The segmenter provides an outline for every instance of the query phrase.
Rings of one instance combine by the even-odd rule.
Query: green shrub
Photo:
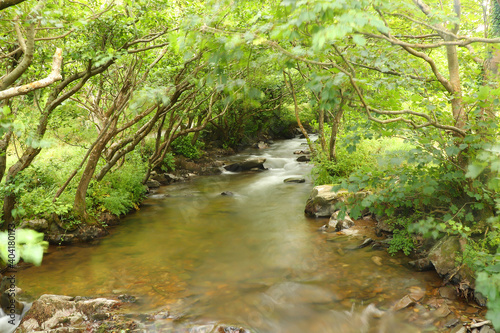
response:
[[[53,213],[61,216],[66,215],[71,211],[73,203],[78,176],[69,185],[63,195],[54,202],[53,201],[55,194],[65,181],[68,176],[78,164],[81,157],[81,151],[79,148],[56,147],[43,150],[31,166],[19,173],[16,177],[15,185],[18,190],[18,201],[15,210],[15,219],[47,218]],[[8,190],[4,184],[2,191]]]
[[[389,139],[385,138],[377,139],[362,139],[355,145],[349,143],[348,138],[339,138],[336,151],[336,161],[329,161],[326,153],[317,154],[314,160],[314,167],[313,172],[316,184],[336,183],[343,179],[347,178],[352,174],[356,172],[360,174],[372,172],[380,168],[388,168],[393,167],[386,162],[388,160],[399,164],[403,163],[404,159],[403,155],[413,147],[399,139]]]
[[[132,209],[137,208],[138,203],[143,199],[146,189],[142,182],[144,176],[146,172],[146,163],[142,161],[138,154],[131,154],[130,157],[122,167],[107,174],[101,182],[93,181],[89,188],[87,200],[87,204],[88,210],[97,213],[104,211],[108,211],[116,215],[122,215],[127,213]]]
[[[175,171],[175,158],[173,154],[171,153],[167,153],[164,158],[161,165],[161,170],[165,172]]]
[[[201,150],[204,146],[203,142],[199,140],[193,145],[191,142],[193,137],[191,133],[188,135],[182,136],[177,138],[173,141],[171,145],[172,149],[175,153],[180,154],[190,159],[196,159],[200,158],[202,154]]]

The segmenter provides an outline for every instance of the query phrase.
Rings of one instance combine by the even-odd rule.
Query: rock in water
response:
[[[304,183],[305,181],[305,179],[300,177],[292,177],[284,179],[284,182],[287,183]]]
[[[427,258],[423,258],[419,259],[408,262],[408,265],[417,271],[428,271],[433,269],[434,267],[431,261]]]
[[[344,229],[347,229],[353,226],[354,226],[354,222],[346,213],[343,219],[339,219],[338,217],[339,215],[339,211],[335,211],[337,212],[333,213],[329,220],[328,227],[333,229],[336,231],[340,231]]]
[[[146,186],[149,188],[159,188],[161,186],[160,182],[151,179],[146,182]]]
[[[231,164],[224,166],[224,169],[231,172],[237,172],[248,171],[254,169],[262,170],[266,170],[266,169],[263,164],[265,163],[266,159],[264,158],[252,158],[244,161]]]
[[[329,217],[337,210],[340,202],[344,202],[349,194],[348,190],[340,190],[335,192],[332,185],[322,185],[314,187],[314,188],[306,204],[305,210],[305,214],[310,217]]]
[[[297,158],[296,161],[299,162],[309,162],[310,160],[310,158],[306,156],[301,156]]]
[[[78,297],[74,297],[55,295],[43,295],[33,303],[31,309],[22,320],[17,332],[31,332],[35,330],[47,332],[62,332],[61,327],[67,328],[66,332],[72,332],[85,327],[92,321],[101,321],[110,318],[110,311],[119,305],[118,301],[103,298],[89,299]]]

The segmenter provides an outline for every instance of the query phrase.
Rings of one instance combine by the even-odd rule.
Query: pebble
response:
[[[409,296],[415,301],[419,301],[423,298],[425,294],[425,290],[417,286],[413,286],[409,288],[410,292]]]
[[[435,309],[434,314],[438,317],[444,317],[448,316],[451,312],[447,305],[445,304],[444,304],[436,310]]]
[[[445,324],[445,327],[450,328],[454,327],[460,323],[459,319],[455,318],[454,318],[450,320]]]
[[[408,306],[412,305],[416,303],[407,295],[406,295],[396,303],[392,308],[393,311],[398,311],[405,308],[410,307]]]

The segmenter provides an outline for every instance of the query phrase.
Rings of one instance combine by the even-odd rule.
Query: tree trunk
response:
[[[339,107],[339,108],[335,114],[334,119],[332,125],[330,140],[329,151],[329,160],[335,162],[336,160],[336,148],[337,138],[339,130],[340,124],[343,114],[344,110],[343,109],[345,103],[345,99],[342,97]]]
[[[81,219],[81,221],[87,224],[94,224],[97,222],[87,214],[86,207],[86,197],[88,190],[89,185],[93,177],[98,163],[102,153],[106,146],[106,145],[113,136],[114,131],[110,131],[102,137],[99,141],[93,148],[88,158],[88,160],[77,188],[75,196],[74,204],[73,208],[76,216]]]
[[[4,197],[3,210],[3,219],[4,221],[2,225],[2,230],[7,230],[7,229],[9,225],[10,224],[14,222],[14,217],[12,213],[13,210],[17,202],[17,198],[15,194],[11,193],[11,194],[7,195]]]
[[[302,133],[306,139],[310,149],[310,150],[312,154],[315,150],[313,144],[310,139],[307,132],[303,126],[300,119],[299,113],[299,109],[296,97],[295,91],[292,80],[290,74],[284,71],[283,72],[285,79],[285,85],[286,83],[286,76],[288,76],[289,80],[288,80],[289,85],[292,95],[294,103],[296,121]]]
[[[450,79],[450,83],[453,89],[451,102],[452,106],[452,113],[455,120],[455,126],[461,129],[463,129],[466,123],[466,117],[463,106],[462,94],[459,67],[459,63],[457,51],[457,47],[454,45],[447,45],[446,50],[447,52],[448,68]]]
[[[326,142],[324,130],[325,113],[323,108],[320,107],[319,111],[318,124],[319,137],[322,151],[326,151]]]
[[[485,85],[489,85],[490,87],[494,89],[498,87],[498,79],[500,60],[500,49],[497,44],[493,44],[488,47],[488,56],[484,64],[484,77]],[[490,38],[498,38],[500,35],[500,5],[497,1],[493,1],[493,8],[491,16],[491,34]],[[482,110],[482,115],[483,119],[495,119],[495,108],[492,104],[491,106],[483,107]]]

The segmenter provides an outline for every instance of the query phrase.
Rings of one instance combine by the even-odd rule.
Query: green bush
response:
[[[198,159],[201,157],[202,153],[201,149],[204,147],[204,143],[199,140],[193,145],[191,142],[193,137],[191,133],[188,135],[182,136],[177,138],[172,142],[171,146],[173,151],[178,154],[182,155],[190,159]]]
[[[146,172],[146,163],[142,161],[138,154],[131,154],[127,162],[120,168],[106,175],[102,181],[98,182],[93,181],[89,189],[88,194],[87,203],[90,211],[97,213],[104,211],[108,211],[116,215],[122,215],[127,213],[131,210],[138,207],[138,203],[143,199],[146,189],[142,182],[144,176]]]
[[[344,188],[354,192],[365,189],[370,190],[371,194],[363,198],[353,197],[350,201],[351,216],[355,218],[367,209],[374,214],[389,217],[389,221],[397,230],[391,243],[391,250],[402,250],[408,253],[411,248],[413,235],[418,232],[424,236],[437,238],[444,234],[451,234],[460,236],[474,242],[475,235],[481,235],[488,231],[494,234],[496,229],[487,226],[484,222],[493,212],[494,201],[499,192],[491,191],[484,185],[496,183],[485,179],[470,179],[457,162],[467,145],[458,148],[451,139],[447,143],[420,138],[420,143],[411,148],[411,144],[402,144],[398,147],[385,139],[380,141],[364,140],[357,146],[357,151],[363,152],[359,158],[370,162],[372,149],[380,149],[377,163],[362,164],[351,167],[340,152],[338,165],[334,166],[337,175],[330,171],[325,175],[330,177],[330,183],[339,183],[338,188]],[[349,174],[342,178],[338,176],[339,170]],[[468,149],[467,154],[474,155],[474,150]],[[367,150],[362,149],[368,142],[370,146]]]
[[[66,178],[77,166],[80,161],[82,151],[78,148],[55,147],[49,149],[43,150],[31,166],[19,173],[16,178],[15,185],[17,188],[22,190],[18,192],[18,201],[15,211],[15,217],[19,219],[29,219],[42,217],[47,218],[53,213],[61,216],[66,215],[71,211],[73,203],[78,176],[71,182],[62,196],[53,202],[54,197],[57,191],[66,180]],[[3,191],[7,190],[4,184]]]
[[[357,145],[349,144],[349,138],[342,137],[338,141],[336,152],[336,161],[329,161],[326,153],[321,153],[315,156],[313,172],[316,184],[336,183],[343,179],[347,178],[352,174],[356,172],[361,174],[373,172],[375,170],[393,167],[386,162],[387,160],[401,164],[404,159],[403,155],[413,147],[399,139],[390,139],[386,138],[376,139],[361,139]]]
[[[175,171],[175,158],[173,154],[171,153],[167,153],[164,158],[161,165],[161,170],[165,172]]]
[[[33,164],[18,175],[14,184],[2,187],[3,195],[9,191],[15,191],[18,195],[18,202],[13,212],[17,220],[39,218],[48,218],[53,214],[58,215],[64,225],[73,226],[77,222],[72,215],[72,211],[76,190],[81,173],[77,174],[61,196],[53,203],[53,199],[57,191],[64,183],[67,177],[81,161],[81,149],[73,148],[58,147],[57,149],[46,149]],[[120,215],[124,214],[135,208],[142,199],[145,192],[145,188],[142,181],[146,171],[146,164],[137,152],[131,152],[123,166],[112,171],[100,182],[92,181],[87,194],[87,211],[97,217],[103,211],[108,211],[113,214]]]

